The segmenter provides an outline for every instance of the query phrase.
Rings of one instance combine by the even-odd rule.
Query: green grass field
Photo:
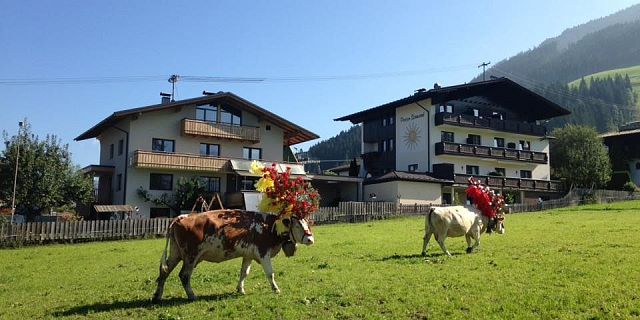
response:
[[[316,245],[301,247],[294,258],[279,256],[273,261],[277,281],[283,293],[277,295],[272,293],[259,265],[253,264],[251,274],[245,283],[247,295],[241,296],[234,293],[240,265],[240,259],[220,264],[202,263],[193,274],[192,284],[200,300],[188,302],[176,274],[172,273],[165,289],[165,302],[158,306],[150,304],[159,261],[164,244],[163,239],[45,246],[0,250],[0,319],[17,319],[66,317],[70,318],[199,319],[241,318],[246,319],[325,319],[329,318],[430,319],[454,318],[461,319],[496,318],[508,319],[595,318],[640,318],[640,201],[595,205],[507,216],[505,235],[483,235],[480,251],[465,255],[465,238],[448,238],[447,244],[454,257],[446,258],[433,240],[427,258],[420,256],[424,226],[423,218],[403,218],[369,223],[320,226],[314,228]]]
[[[614,69],[596,73],[584,77],[584,78],[588,85],[590,78],[604,78],[608,76],[612,77],[616,74],[619,74],[623,76],[628,73],[634,91],[640,97],[640,65],[626,68]],[[569,83],[570,86],[578,86],[581,79],[577,79]],[[640,107],[640,98],[636,104]]]

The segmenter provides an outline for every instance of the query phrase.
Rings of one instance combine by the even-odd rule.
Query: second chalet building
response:
[[[549,136],[543,120],[569,114],[569,111],[506,78],[446,87],[435,86],[432,90],[418,90],[411,96],[336,119],[362,125],[361,147],[363,164],[360,175],[365,177],[363,191],[364,197],[381,201],[398,201],[402,203],[466,203],[464,191],[469,177],[473,176],[496,190],[515,194],[518,201],[525,202],[541,198],[553,198],[560,190],[560,182],[550,180],[549,151]]]

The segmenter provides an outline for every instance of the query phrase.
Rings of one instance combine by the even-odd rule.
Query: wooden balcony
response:
[[[229,159],[224,158],[220,158],[190,154],[171,153],[137,150],[133,154],[132,163],[133,167],[138,168],[171,169],[189,171],[197,171],[204,172],[219,171],[223,169],[228,165]]]
[[[517,189],[527,191],[558,192],[562,191],[562,185],[560,181],[530,179],[505,177],[491,176],[485,176],[462,174],[454,174],[454,180],[455,184],[467,185],[469,177],[473,177],[480,182],[493,188],[498,188]]]
[[[444,113],[435,113],[435,126],[446,124],[449,125],[493,130],[528,135],[539,136],[541,137],[545,135],[547,131],[545,127],[535,124],[511,120],[503,120],[491,118],[480,118],[469,115]]]
[[[497,159],[521,162],[527,162],[544,164],[548,163],[548,157],[546,153],[526,150],[518,150],[505,148],[501,148],[477,145],[453,143],[449,142],[439,142],[435,144],[435,155],[454,155],[472,157]]]
[[[256,143],[260,141],[260,128],[256,127],[235,125],[190,119],[182,119],[182,134],[194,136],[213,137],[225,139],[230,139],[246,141]]]

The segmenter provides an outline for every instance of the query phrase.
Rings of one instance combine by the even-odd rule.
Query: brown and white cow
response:
[[[445,254],[451,256],[445,245],[444,241],[448,236],[453,237],[465,236],[468,245],[467,249],[467,253],[471,253],[480,243],[480,234],[486,231],[490,232],[495,230],[499,235],[505,232],[502,213],[495,218],[491,219],[484,215],[475,207],[455,206],[448,207],[432,207],[425,220],[425,233],[423,245],[422,255],[425,256],[432,233]],[[472,245],[471,239],[475,239],[475,243]]]
[[[193,270],[200,261],[221,262],[235,258],[242,257],[242,265],[237,290],[240,294],[244,294],[244,281],[250,270],[251,262],[255,260],[262,265],[265,274],[274,292],[279,293],[279,289],[275,281],[271,260],[285,245],[285,254],[292,255],[295,250],[295,243],[310,245],[314,243],[314,239],[306,220],[294,217],[281,219],[289,231],[278,235],[275,229],[275,223],[278,217],[274,215],[240,210],[216,210],[201,213],[179,216],[171,224],[169,228],[164,252],[161,261],[159,276],[157,280],[157,289],[152,300],[157,303],[161,300],[166,279],[179,262],[183,261],[182,268],[179,273],[179,277],[189,299],[194,301],[196,297],[190,285],[190,278]],[[167,250],[171,243],[170,253],[167,257]]]

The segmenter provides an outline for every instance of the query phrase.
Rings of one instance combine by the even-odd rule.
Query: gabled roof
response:
[[[284,129],[284,141],[285,145],[292,145],[319,138],[316,134],[297,125],[230,92],[219,92],[211,95],[161,104],[158,104],[135,108],[117,111],[101,121],[88,130],[77,137],[74,140],[78,141],[97,137],[101,133],[108,128],[128,116],[136,114],[180,107],[190,105],[196,105],[217,102],[230,102],[236,107],[258,115],[267,121],[271,122]]]
[[[355,124],[363,122],[367,120],[380,118],[381,114],[392,112],[396,108],[430,98],[433,104],[441,103],[452,100],[463,99],[475,96],[483,96],[521,115],[528,120],[541,120],[571,114],[568,110],[505,77],[496,79],[433,89],[418,92],[413,95],[369,109],[335,119],[333,121],[350,121]]]
[[[454,182],[450,180],[440,179],[436,178],[426,173],[409,172],[399,171],[391,171],[381,176],[373,178],[366,179],[363,184],[372,184],[393,181],[407,181],[422,182],[437,183],[441,184],[450,185]]]

